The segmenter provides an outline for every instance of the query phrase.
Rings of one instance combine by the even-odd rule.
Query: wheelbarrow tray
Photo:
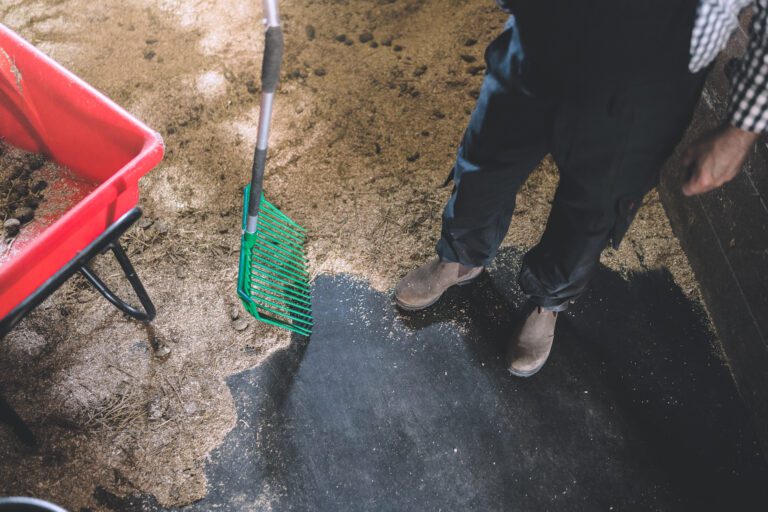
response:
[[[17,83],[0,80],[0,139],[23,150],[44,154],[68,172],[67,179],[75,193],[58,196],[55,190],[46,190],[46,200],[60,201],[65,205],[58,213],[25,226],[9,251],[0,256],[0,321],[90,246],[111,226],[135,209],[138,199],[138,180],[161,161],[164,149],[160,135],[137,120],[120,107],[0,23],[0,59],[10,59]]]

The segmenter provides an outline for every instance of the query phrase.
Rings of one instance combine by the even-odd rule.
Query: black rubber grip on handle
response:
[[[281,27],[269,27],[266,32],[265,37],[265,46],[262,65],[262,73],[261,77],[262,85],[262,92],[267,93],[273,93],[276,91],[279,78],[284,45]]]
[[[251,187],[249,197],[248,215],[253,216],[257,215],[259,211],[261,196],[263,188],[263,180],[267,156],[267,149],[255,149],[252,171]]]

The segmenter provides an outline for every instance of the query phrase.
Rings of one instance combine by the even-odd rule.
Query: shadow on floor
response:
[[[370,289],[364,282],[343,276],[318,278],[314,292],[316,327],[310,343],[300,339],[262,365],[229,379],[239,415],[237,426],[213,454],[208,468],[209,492],[204,500],[182,510],[332,510],[684,510],[761,509],[768,506],[768,470],[727,367],[719,359],[703,312],[687,300],[666,271],[648,272],[627,280],[601,266],[588,293],[561,318],[552,356],[546,367],[531,380],[510,378],[500,358],[514,323],[513,312],[523,301],[514,283],[520,255],[510,249],[499,256],[497,265],[479,283],[451,291],[429,312],[407,315],[396,312],[389,297]],[[161,510],[150,496],[119,499],[99,490],[97,498],[113,510]]]

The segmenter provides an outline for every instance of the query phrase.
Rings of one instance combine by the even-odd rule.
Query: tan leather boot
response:
[[[520,377],[529,377],[535,374],[542,368],[549,356],[553,342],[557,317],[557,312],[549,311],[536,306],[530,306],[531,311],[526,317],[509,344],[506,359],[508,369],[511,374]]]
[[[414,311],[426,308],[435,303],[450,286],[466,284],[477,278],[483,271],[485,267],[468,267],[457,263],[441,261],[437,258],[409,272],[396,286],[394,295],[396,303],[403,309]]]

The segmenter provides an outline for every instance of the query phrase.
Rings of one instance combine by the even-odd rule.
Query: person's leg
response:
[[[454,190],[444,209],[442,231],[436,250],[442,261],[457,262],[470,267],[486,266],[492,261],[509,227],[515,204],[515,196],[520,187],[550,149],[555,108],[553,100],[534,97],[526,91],[517,74],[520,57],[513,26],[489,46],[486,55],[488,72],[483,83],[478,101],[460,146],[452,173]],[[502,53],[498,45],[506,50]]]
[[[462,141],[452,173],[455,188],[443,212],[442,236],[436,247],[438,258],[412,271],[401,280],[395,290],[395,300],[404,309],[421,309],[434,303],[448,287],[473,280],[493,258],[508,229],[515,204],[515,195],[530,173],[549,150],[554,109],[551,101],[534,98],[526,92],[518,77],[521,56],[514,27],[510,24],[505,32],[486,49],[487,71],[476,106]]]
[[[553,145],[553,156],[560,170],[561,178],[547,225],[539,244],[526,254],[519,278],[521,288],[534,303],[551,310],[562,310],[583,292],[603,250],[611,240],[616,248],[647,193],[657,184],[661,167],[682,137],[689,124],[703,84],[703,75],[699,73],[674,82],[644,85],[586,101],[568,101],[560,108]]]
[[[649,84],[601,96],[564,102],[558,112],[553,143],[553,155],[560,169],[560,181],[546,229],[538,245],[525,255],[519,278],[520,287],[536,308],[532,309],[510,345],[507,362],[510,370],[515,375],[528,376],[538,371],[545,362],[552,344],[556,315],[584,291],[604,249],[610,241],[617,247],[645,196],[658,182],[660,168],[682,137],[691,119],[703,85],[704,74],[686,76],[664,83]]]

